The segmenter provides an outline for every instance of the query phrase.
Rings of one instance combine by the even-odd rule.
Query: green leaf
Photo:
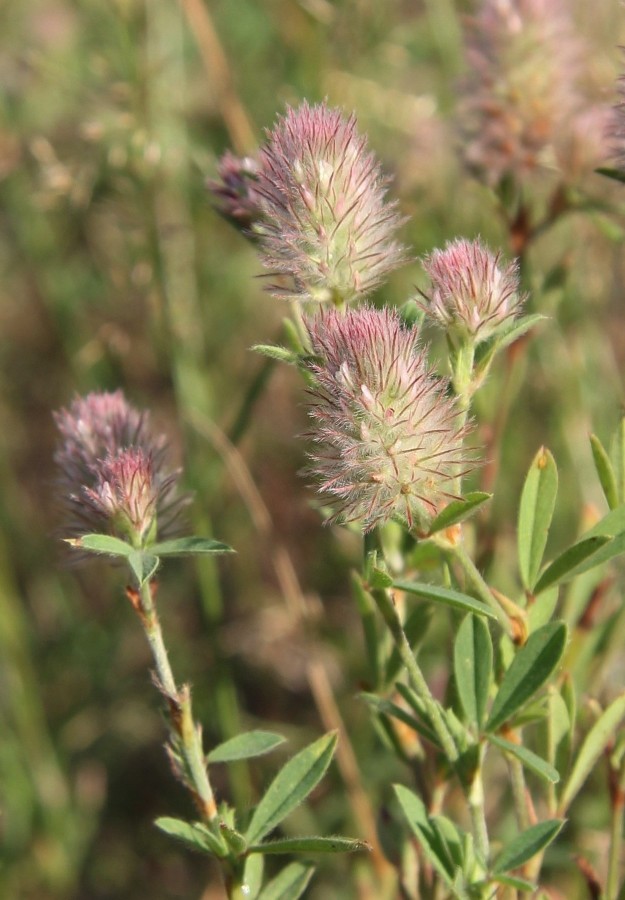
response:
[[[625,183],[625,172],[620,170],[609,167],[599,167],[594,170],[597,174],[605,176],[607,178],[623,183]]]
[[[531,634],[526,643],[517,653],[505,673],[494,701],[490,716],[485,729],[494,732],[516,713],[546,682],[559,663],[567,640],[567,628],[563,622],[554,622],[546,625]]]
[[[536,630],[551,621],[559,599],[559,592],[557,587],[553,587],[530,599],[527,609],[527,622],[530,633]]]
[[[262,855],[254,854],[249,856],[245,860],[241,890],[242,895],[248,900],[257,900],[260,891],[262,886],[264,870],[264,859]]]
[[[136,550],[131,545],[116,537],[104,534],[88,534],[78,538],[66,539],[66,543],[75,548],[91,551],[95,553],[110,555],[115,556],[128,557]]]
[[[560,811],[564,812],[569,806],[581,788],[622,721],[625,717],[625,693],[621,693],[605,710],[590,730],[577,754],[570,776],[563,790],[560,805]]]
[[[324,736],[298,753],[281,769],[256,807],[245,836],[249,844],[256,844],[271,831],[294,809],[307,797],[324,775],[330,763],[336,747],[337,734],[333,732]]]
[[[536,884],[516,876],[498,874],[493,876],[492,880],[502,885],[511,887],[526,892],[532,892],[536,890]]]
[[[524,766],[537,775],[547,781],[554,784],[559,782],[560,777],[556,769],[546,761],[539,756],[522,745],[511,742],[496,735],[490,734],[488,740],[494,745],[506,753],[511,755],[518,759]]]
[[[286,867],[273,879],[265,886],[258,897],[258,900],[298,900],[306,889],[315,871],[314,866],[297,863],[292,863]]]
[[[152,578],[159,566],[160,562],[159,558],[147,552],[140,550],[133,550],[128,557],[129,564],[137,580],[139,587],[141,587]]]
[[[337,836],[305,836],[281,839],[251,845],[247,848],[249,853],[273,854],[308,853],[339,853],[354,852],[362,850],[371,850],[369,844],[365,841]]]
[[[258,757],[266,754],[285,742],[285,738],[277,734],[259,730],[255,730],[240,734],[231,739],[216,746],[207,756],[207,762],[212,763],[221,763]]]
[[[542,574],[534,587],[534,593],[538,594],[548,588],[558,584],[592,568],[611,557],[599,558],[599,553],[609,543],[614,540],[607,536],[597,535],[589,538],[584,538],[566,550],[550,564]]]
[[[426,857],[435,869],[447,887],[452,889],[453,885],[452,879],[453,873],[448,870],[443,850],[440,846],[439,838],[430,823],[426,808],[422,800],[410,790],[401,785],[395,784],[394,789],[403,812]]]
[[[480,378],[484,377],[496,353],[508,346],[545,318],[546,317],[537,313],[514,320],[510,325],[504,327],[490,338],[478,345],[475,355],[475,374]]]
[[[435,518],[430,527],[429,533],[430,535],[463,521],[492,497],[492,494],[481,492],[471,492],[466,494],[463,498],[450,502]]]
[[[425,583],[402,581],[394,581],[393,587],[424,599],[443,604],[464,612],[473,612],[496,620],[496,614],[484,603],[470,596],[451,589]]]
[[[221,836],[215,834],[206,826],[202,823],[190,823],[173,817],[159,817],[154,823],[161,831],[183,842],[194,849],[211,853],[219,858],[223,858],[228,855],[228,849]]]
[[[488,698],[492,669],[493,649],[489,630],[484,620],[471,614],[464,618],[458,630],[454,646],[454,669],[456,686],[462,707],[468,720],[479,732],[483,725]]]
[[[297,362],[298,358],[297,354],[287,348],[278,345],[262,344],[257,344],[252,346],[252,351],[256,352],[266,357],[280,362],[284,362],[290,364]]]
[[[583,535],[583,539],[591,537],[598,536],[614,537],[625,532],[625,505],[619,505],[608,513]]]
[[[151,554],[158,556],[184,556],[208,554],[227,553],[235,552],[231,547],[224,543],[210,539],[196,536],[189,536],[161,542],[153,545],[149,548]]]
[[[240,856],[244,854],[248,848],[247,847],[247,843],[243,835],[235,829],[231,827],[225,822],[221,821],[219,826],[222,835],[230,851],[236,856]]]
[[[600,440],[596,435],[590,434],[590,441],[593,458],[598,477],[608,505],[611,510],[616,508],[619,504],[618,491],[615,472],[608,454]]]
[[[521,499],[518,524],[518,550],[520,571],[524,587],[531,592],[536,581],[541,564],[555,505],[558,482],[557,467],[550,451],[542,447],[535,456],[525,481]]]
[[[393,579],[385,569],[374,566],[369,574],[369,584],[372,589],[385,589],[393,586]]]
[[[514,838],[504,846],[493,867],[493,875],[499,875],[520,867],[531,858],[550,844],[555,838],[565,822],[560,819],[553,819],[536,824]]]
[[[436,747],[440,747],[440,742],[431,727],[420,719],[413,716],[405,709],[399,706],[392,701],[369,693],[361,693],[360,696],[376,713],[393,717],[405,724],[426,739]]]

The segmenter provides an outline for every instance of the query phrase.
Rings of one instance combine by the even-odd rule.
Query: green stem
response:
[[[617,900],[619,893],[619,885],[620,863],[623,838],[623,815],[625,807],[625,761],[622,761],[618,781],[613,793],[610,834],[610,845],[608,863],[608,871],[606,889],[606,900]]]
[[[520,831],[524,831],[530,826],[526,797],[526,789],[524,772],[523,767],[521,762],[515,758],[510,757],[509,762],[511,774],[511,784],[518,825]]]
[[[488,833],[485,814],[484,795],[484,788],[482,774],[481,758],[480,763],[475,773],[467,798],[471,816],[472,828],[477,849],[487,866],[489,858],[490,853]],[[483,748],[480,752],[483,759]]]
[[[370,591],[383,618],[389,629],[397,647],[401,659],[407,671],[412,686],[422,701],[446,756],[452,764],[459,759],[459,754],[453,738],[446,725],[439,705],[433,697],[403,629],[402,623],[395,606],[384,589]]]
[[[458,563],[463,570],[470,586],[478,598],[492,609],[496,616],[499,623],[509,637],[512,632],[511,624],[508,616],[503,608],[489,589],[488,585],[461,543],[452,544],[446,541],[444,544],[439,544],[449,559]]]
[[[188,685],[177,688],[170,664],[154,602],[152,585],[145,581],[139,591],[136,607],[151,649],[160,685],[168,703],[169,719],[175,747],[182,757],[189,786],[199,810],[205,821],[212,822],[217,818],[217,809],[205,762],[201,736],[201,728],[193,721],[190,689]]]

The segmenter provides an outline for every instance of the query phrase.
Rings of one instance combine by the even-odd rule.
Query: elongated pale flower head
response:
[[[314,423],[310,470],[317,479],[320,493],[334,509],[329,521],[359,522],[365,531],[396,516],[410,527],[425,530],[433,516],[453,498],[453,480],[471,466],[470,456],[462,446],[467,429],[458,425],[456,402],[445,393],[446,384],[429,371],[424,355],[419,349],[417,329],[403,327],[396,311],[378,310],[365,306],[344,314],[332,309],[306,321],[316,360],[310,367],[315,379],[310,415]]]
[[[261,152],[257,186],[264,217],[259,237],[263,262],[281,281],[271,285],[271,291],[277,295],[342,305],[370,293],[402,260],[403,249],[392,236],[400,222],[395,203],[385,202],[386,181],[374,156],[368,152],[365,138],[358,135],[354,118],[345,119],[340,111],[322,104],[312,107],[304,103],[296,109],[289,109],[268,135],[268,143]]]
[[[464,139],[463,154],[468,167],[490,184],[496,184],[508,173],[521,178],[541,166],[555,167],[561,149],[570,139],[576,116],[586,108],[586,102],[578,86],[583,65],[580,40],[576,35],[569,8],[562,0],[483,0],[476,15],[468,21],[466,54],[469,73],[463,84],[459,119]]]
[[[453,336],[463,339],[468,336],[479,342],[488,338],[498,327],[517,316],[525,299],[519,288],[518,266],[515,262],[503,263],[499,253],[493,253],[478,240],[472,241],[460,239],[447,244],[443,250],[436,250],[423,260],[423,266],[432,283],[431,293],[425,295],[424,312]]]
[[[75,399],[68,408],[56,412],[54,416],[61,438],[55,457],[60,473],[58,489],[67,512],[66,534],[73,538],[89,533],[109,533],[141,544],[154,538],[174,531],[181,511],[189,499],[176,493],[179,472],[168,468],[166,462],[166,442],[163,436],[153,434],[147,413],[139,411],[128,404],[122,391],[111,393],[93,393]]]

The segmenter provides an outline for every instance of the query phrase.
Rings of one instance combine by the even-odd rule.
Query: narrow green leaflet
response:
[[[490,339],[478,345],[475,356],[475,374],[481,376],[485,375],[496,353],[508,346],[545,318],[539,314],[533,314],[515,320],[508,326],[503,328]]]
[[[330,763],[336,747],[337,737],[336,732],[330,732],[295,755],[278,773],[259,803],[255,810],[245,836],[249,845],[257,844],[282,821],[285,817],[303,801],[323,777]]]
[[[484,603],[470,596],[451,589],[425,583],[404,581],[394,581],[393,587],[424,599],[444,604],[465,612],[473,612],[496,620],[496,614]]]
[[[611,510],[615,509],[619,504],[618,491],[615,472],[608,454],[600,440],[596,435],[590,434],[590,441],[593,458],[598,477],[608,505]]]
[[[395,792],[403,812],[425,855],[437,872],[446,886],[457,896],[458,895],[453,888],[453,880],[454,872],[449,871],[445,851],[440,845],[440,839],[430,823],[425,805],[419,797],[408,789],[401,785],[394,785]]]
[[[252,350],[268,358],[281,362],[285,362],[291,364],[297,362],[298,358],[297,354],[287,348],[278,345],[264,344],[257,344],[252,346]]]
[[[499,884],[517,889],[526,892],[532,892],[536,890],[536,885],[533,883],[519,877],[501,874],[498,874],[493,876],[492,880]]]
[[[596,173],[619,182],[625,183],[625,173],[620,170],[607,167],[599,167],[595,169]]]
[[[535,753],[522,745],[511,742],[496,735],[493,734],[489,735],[489,742],[496,746],[503,751],[517,758],[525,767],[545,780],[555,784],[559,782],[560,778],[557,770],[551,765]]]
[[[76,538],[66,539],[66,543],[73,547],[90,551],[97,553],[115,556],[128,557],[134,552],[134,548],[129,544],[118,538],[110,535],[102,534],[89,534]]]
[[[559,597],[559,592],[557,586],[541,592],[540,595],[534,597],[532,603],[528,604],[527,613],[527,620],[530,633],[546,624],[551,620],[556,608]]]
[[[571,773],[562,793],[560,804],[560,811],[565,812],[581,788],[619,726],[625,717],[625,692],[616,698],[607,708],[589,731],[576,757]]]
[[[212,763],[221,763],[258,757],[267,754],[286,741],[281,735],[265,731],[255,730],[238,735],[231,739],[216,746],[207,756],[207,762]]]
[[[218,541],[206,538],[194,536],[188,536],[162,542],[152,545],[149,549],[152,554],[158,556],[185,556],[206,554],[227,553],[236,552],[228,545]]]
[[[458,631],[454,646],[454,668],[456,687],[461,704],[467,719],[479,733],[484,722],[492,671],[493,648],[489,630],[484,620],[469,613],[463,620]]]
[[[266,885],[258,896],[258,900],[299,900],[306,889],[315,871],[315,866],[298,863],[292,863],[286,867],[273,879]]]
[[[584,538],[566,550],[550,564],[542,574],[533,589],[536,595],[550,587],[572,578],[611,558],[609,554],[600,556],[600,552],[606,549],[606,545],[613,543],[615,539],[605,536],[598,535],[588,538]],[[613,555],[621,551],[618,549]]]
[[[247,851],[247,843],[242,834],[235,829],[229,826],[226,822],[222,821],[220,824],[220,831],[230,851],[236,856],[241,856]]]
[[[297,853],[337,853],[354,852],[362,850],[370,850],[369,844],[365,841],[337,836],[302,836],[275,840],[257,844],[253,844],[248,847],[248,853],[254,853],[271,854],[275,855]]]
[[[152,578],[159,566],[160,560],[150,552],[149,553],[141,550],[133,550],[128,557],[129,564],[137,580],[140,587]]]
[[[545,683],[556,668],[561,658],[567,639],[567,628],[563,622],[553,622],[541,627],[531,634],[526,643],[517,653],[505,673],[494,701],[486,727],[486,731],[496,731],[520,709]]]
[[[471,492],[465,495],[461,499],[450,502],[434,519],[429,530],[429,534],[433,534],[463,521],[492,497],[492,494],[484,492]]]
[[[612,510],[583,535],[584,538],[592,537],[597,535],[602,536],[614,537],[625,532],[625,505],[620,505]]]
[[[228,848],[221,836],[213,833],[202,823],[190,823],[173,817],[159,817],[154,823],[161,831],[183,842],[194,849],[211,853],[221,859],[228,855]]]
[[[389,700],[370,693],[361,693],[360,695],[365,702],[377,713],[381,715],[387,715],[397,719],[405,724],[437,747],[441,746],[433,730],[406,710]]]
[[[564,821],[560,819],[553,819],[536,824],[514,838],[504,846],[493,867],[493,875],[503,874],[521,866],[553,841],[563,826]]]
[[[254,854],[247,857],[245,861],[241,891],[242,895],[248,900],[257,900],[263,882],[264,866],[264,859],[262,855]]]
[[[555,505],[558,483],[557,467],[550,451],[542,447],[535,456],[525,481],[521,499],[518,524],[518,551],[520,571],[524,587],[531,592],[533,588],[540,569]]]

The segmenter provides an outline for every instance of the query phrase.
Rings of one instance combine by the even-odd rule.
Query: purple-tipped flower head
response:
[[[469,456],[462,447],[467,428],[458,425],[458,411],[454,399],[445,394],[446,384],[433,376],[418,345],[418,330],[402,326],[397,312],[363,307],[343,314],[333,309],[307,322],[312,348],[317,360],[310,367],[316,382],[310,414],[315,424],[311,471],[319,481],[319,490],[334,509],[329,521],[360,522],[365,532],[395,516],[419,530],[425,530],[433,516],[453,498],[453,480],[470,466]]]
[[[501,262],[500,253],[494,254],[478,240],[470,241],[461,239],[446,244],[444,250],[436,250],[423,261],[424,268],[432,283],[431,293],[425,297],[424,311],[453,337],[462,339],[473,338],[476,343],[485,340],[501,325],[511,320],[519,313],[525,298],[519,291],[518,265],[514,262],[506,264]]]
[[[261,153],[257,189],[260,195],[264,218],[259,237],[265,265],[285,282],[270,288],[277,295],[342,305],[368,294],[401,262],[403,251],[392,235],[400,223],[395,203],[385,203],[386,181],[374,156],[367,151],[366,140],[357,134],[354,118],[345,119],[340,112],[323,104],[311,107],[304,102],[298,109],[289,109],[268,135],[268,143]]]
[[[188,498],[177,494],[178,472],[167,469],[165,438],[152,433],[147,413],[140,412],[128,404],[122,391],[111,393],[92,393],[83,398],[77,398],[66,408],[53,414],[62,439],[54,456],[60,470],[59,489],[68,512],[67,535],[74,538],[89,533],[109,533],[141,545],[174,531],[180,513]]]
[[[256,190],[259,168],[259,163],[251,157],[239,158],[227,151],[218,163],[218,178],[207,182],[207,186],[214,198],[216,208],[224,217],[248,236],[253,237],[253,227],[261,219],[260,198]]]
[[[582,70],[581,45],[576,35],[568,7],[560,0],[483,0],[476,16],[469,20],[466,49],[469,73],[463,86],[460,119],[464,140],[463,152],[468,167],[490,184],[496,185],[506,173],[522,178],[540,166],[554,167],[558,163],[561,149],[570,138],[572,124],[586,104],[578,86]]]

